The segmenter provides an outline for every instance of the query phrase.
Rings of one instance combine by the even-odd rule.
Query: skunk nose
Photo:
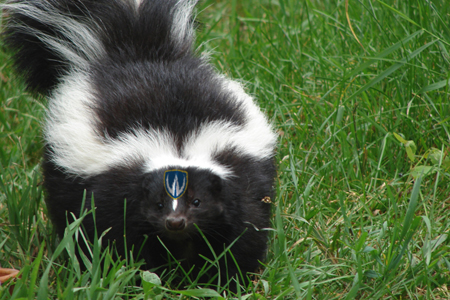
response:
[[[168,217],[166,220],[166,229],[170,231],[180,231],[184,229],[185,227],[185,218],[181,217]]]

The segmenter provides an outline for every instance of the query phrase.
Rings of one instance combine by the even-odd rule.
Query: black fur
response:
[[[63,28],[31,17],[16,9],[6,6],[9,16],[5,33],[7,45],[16,51],[15,62],[18,70],[24,74],[30,88],[50,95],[69,72],[81,72],[89,78],[93,100],[91,108],[95,117],[91,121],[98,136],[105,140],[120,140],[123,134],[134,134],[135,129],[164,130],[171,132],[178,152],[182,152],[183,146],[202,125],[217,121],[227,122],[241,128],[249,121],[244,109],[233,92],[224,88],[224,82],[204,60],[194,55],[192,48],[192,38],[188,33],[175,39],[171,34],[176,0],[163,0],[143,1],[138,9],[132,0],[29,0],[9,2],[13,4],[27,3],[46,11],[55,11],[60,15],[86,25],[98,38],[104,50],[98,57],[79,52],[81,58],[87,62],[87,66],[75,66],[71,58],[61,54],[42,41],[40,34],[62,40],[71,50],[80,50],[76,42],[69,40]],[[197,228],[203,233],[217,255],[234,242],[231,251],[243,274],[256,270],[266,254],[267,231],[259,230],[270,226],[270,205],[261,201],[265,196],[273,197],[273,185],[276,172],[272,156],[253,157],[232,146],[210,153],[214,161],[232,171],[232,176],[221,177],[209,170],[192,166],[183,169],[189,173],[188,191],[179,199],[177,210],[172,210],[172,200],[164,190],[164,171],[171,168],[180,169],[177,165],[150,171],[146,171],[144,158],[110,166],[106,172],[87,174],[76,174],[55,162],[58,148],[46,143],[43,166],[48,210],[59,236],[63,236],[67,214],[80,215],[83,193],[87,195],[86,208],[90,209],[92,194],[95,200],[96,225],[90,216],[83,222],[89,237],[93,237],[95,229],[99,232],[110,229],[105,240],[115,242],[119,255],[125,256],[125,249],[134,249],[146,263],[145,268],[157,268],[167,264],[170,259],[164,247],[188,270],[194,266],[194,276],[205,262],[201,255],[213,260],[213,254]],[[238,268],[228,256],[221,260],[221,278],[238,275]],[[213,270],[201,281],[208,281],[218,270]]]
[[[119,63],[113,60],[103,60],[93,66],[93,74],[92,79],[95,86],[98,105],[95,109],[99,119],[99,132],[114,138],[119,134],[136,127],[148,129],[167,129],[171,132],[175,133],[180,142],[190,133],[202,124],[208,121],[230,121],[238,126],[244,123],[244,118],[237,104],[232,101],[235,97],[230,93],[223,91],[218,80],[212,76],[213,72],[210,66],[204,64],[197,58],[188,55],[182,59],[171,62],[163,61],[146,61]]]

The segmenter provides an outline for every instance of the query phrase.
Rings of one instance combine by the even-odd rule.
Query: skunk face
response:
[[[58,233],[62,236],[67,223],[66,216],[80,216],[83,194],[94,198],[96,218],[88,217],[83,220],[89,238],[108,229],[105,243],[115,241],[119,255],[125,257],[127,249],[142,249],[133,253],[145,259],[147,268],[155,268],[167,264],[168,251],[191,267],[201,268],[205,257],[212,259],[230,246],[234,259],[220,261],[221,273],[228,276],[254,271],[264,258],[267,247],[267,231],[262,230],[269,226],[270,206],[260,200],[272,196],[276,171],[273,160],[276,136],[266,117],[239,83],[219,74],[207,63],[207,59],[192,52],[194,0],[11,0],[1,6],[8,16],[5,32],[5,43],[14,50],[16,68],[24,74],[29,88],[49,96],[48,109],[43,129],[45,141],[43,167],[48,211]]]
[[[159,234],[161,238],[181,242],[187,239],[191,239],[195,236],[200,234],[199,230],[204,233],[210,232],[221,226],[224,218],[225,202],[221,194],[222,190],[221,179],[217,176],[208,172],[197,170],[188,170],[189,179],[187,188],[183,195],[179,198],[175,200],[167,193],[162,182],[164,178],[162,171],[152,173],[147,175],[144,181],[143,186],[144,195],[141,204],[141,209],[146,220],[152,229],[147,235]]]

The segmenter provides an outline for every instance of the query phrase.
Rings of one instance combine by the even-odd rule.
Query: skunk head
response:
[[[164,238],[176,241],[181,241],[195,235],[199,234],[199,230],[207,233],[217,227],[222,225],[225,212],[225,200],[222,196],[223,188],[223,180],[209,171],[198,169],[189,168],[188,171],[177,171],[185,173],[187,177],[168,180],[167,171],[160,170],[147,174],[143,182],[142,188],[143,192],[140,208],[145,223],[149,224],[153,231],[147,234],[157,234]],[[174,192],[173,188],[180,188],[179,195],[181,196],[176,199],[170,193]]]

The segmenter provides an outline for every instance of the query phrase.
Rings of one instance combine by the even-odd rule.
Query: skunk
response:
[[[58,234],[63,236],[66,225],[75,216],[80,216],[84,194],[86,198],[85,209],[92,209],[90,199],[95,203],[95,217],[85,217],[83,224],[89,238],[108,229],[105,239],[108,243],[114,243],[120,256],[125,257],[130,250],[145,261],[144,268],[162,270],[174,258],[196,275],[208,259],[213,260],[226,250],[215,270],[210,269],[206,282],[214,277],[249,280],[238,275],[255,271],[265,257],[267,249],[267,229],[270,225],[270,204],[261,200],[273,198],[276,170],[274,159],[276,134],[265,116],[239,83],[219,74],[208,63],[208,58],[193,51],[195,0],[13,0],[1,5],[7,18],[3,33],[6,45],[14,51],[14,65],[24,76],[29,89],[48,96],[48,107],[43,127],[44,144],[43,171],[48,212]]]

